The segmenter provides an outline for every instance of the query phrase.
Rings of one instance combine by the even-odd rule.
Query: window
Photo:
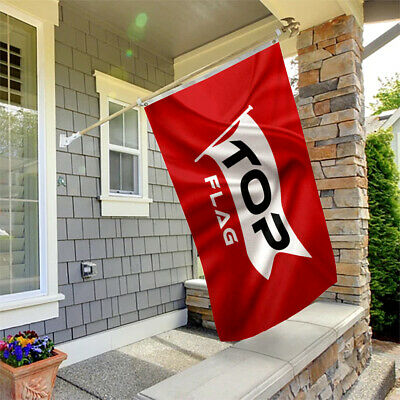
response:
[[[117,117],[110,121],[109,126],[109,140],[110,180],[110,193],[123,194],[140,195],[139,181],[140,177],[140,147],[138,110],[132,109]],[[121,110],[126,105],[115,100],[109,99],[109,113],[110,115]]]
[[[150,199],[148,198],[147,161],[147,120],[143,108],[135,107],[101,126],[101,207],[103,216],[148,216]],[[119,111],[131,103],[135,103],[138,97],[144,97],[150,93],[146,90],[129,83],[96,71],[96,88],[100,95],[100,117],[103,118]]]
[[[58,316],[58,301],[65,297],[58,294],[57,279],[56,198],[55,175],[55,120],[54,93],[54,53],[49,48],[50,43],[54,47],[54,24],[48,20],[44,21],[42,17],[50,14],[38,8],[35,13],[42,16],[36,19],[32,10],[26,16],[23,11],[0,3],[0,329],[16,326]],[[49,2],[49,9],[55,10]]]

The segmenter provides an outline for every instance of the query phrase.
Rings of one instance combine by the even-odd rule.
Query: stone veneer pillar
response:
[[[338,282],[320,297],[340,302],[356,304],[368,309],[370,300],[369,283],[370,277],[367,260],[368,238],[368,209],[365,146],[364,111],[363,80],[361,67],[362,41],[362,31],[353,16],[340,16],[321,25],[302,31],[298,37],[299,87],[299,96],[298,107],[313,169],[330,236],[337,267]]]

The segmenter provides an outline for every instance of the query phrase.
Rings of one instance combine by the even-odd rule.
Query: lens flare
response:
[[[131,49],[127,49],[126,52],[126,56],[128,57],[132,57],[133,53],[133,50]]]
[[[143,28],[145,27],[147,23],[148,17],[146,13],[142,12],[137,15],[135,19],[135,23],[138,28]]]

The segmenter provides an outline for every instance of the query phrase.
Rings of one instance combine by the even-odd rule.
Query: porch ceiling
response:
[[[129,37],[142,46],[166,57],[174,58],[178,56],[266,17],[272,14],[259,0],[100,0],[62,0],[62,2],[91,15]]]

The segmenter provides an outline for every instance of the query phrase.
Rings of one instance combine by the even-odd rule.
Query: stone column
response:
[[[314,173],[331,240],[337,266],[338,282],[320,297],[335,301],[361,305],[368,310],[370,300],[369,283],[370,278],[367,259],[368,233],[368,210],[365,144],[363,83],[361,67],[362,41],[362,31],[353,16],[340,16],[321,25],[302,31],[298,37],[299,85],[299,96],[298,107]]]

